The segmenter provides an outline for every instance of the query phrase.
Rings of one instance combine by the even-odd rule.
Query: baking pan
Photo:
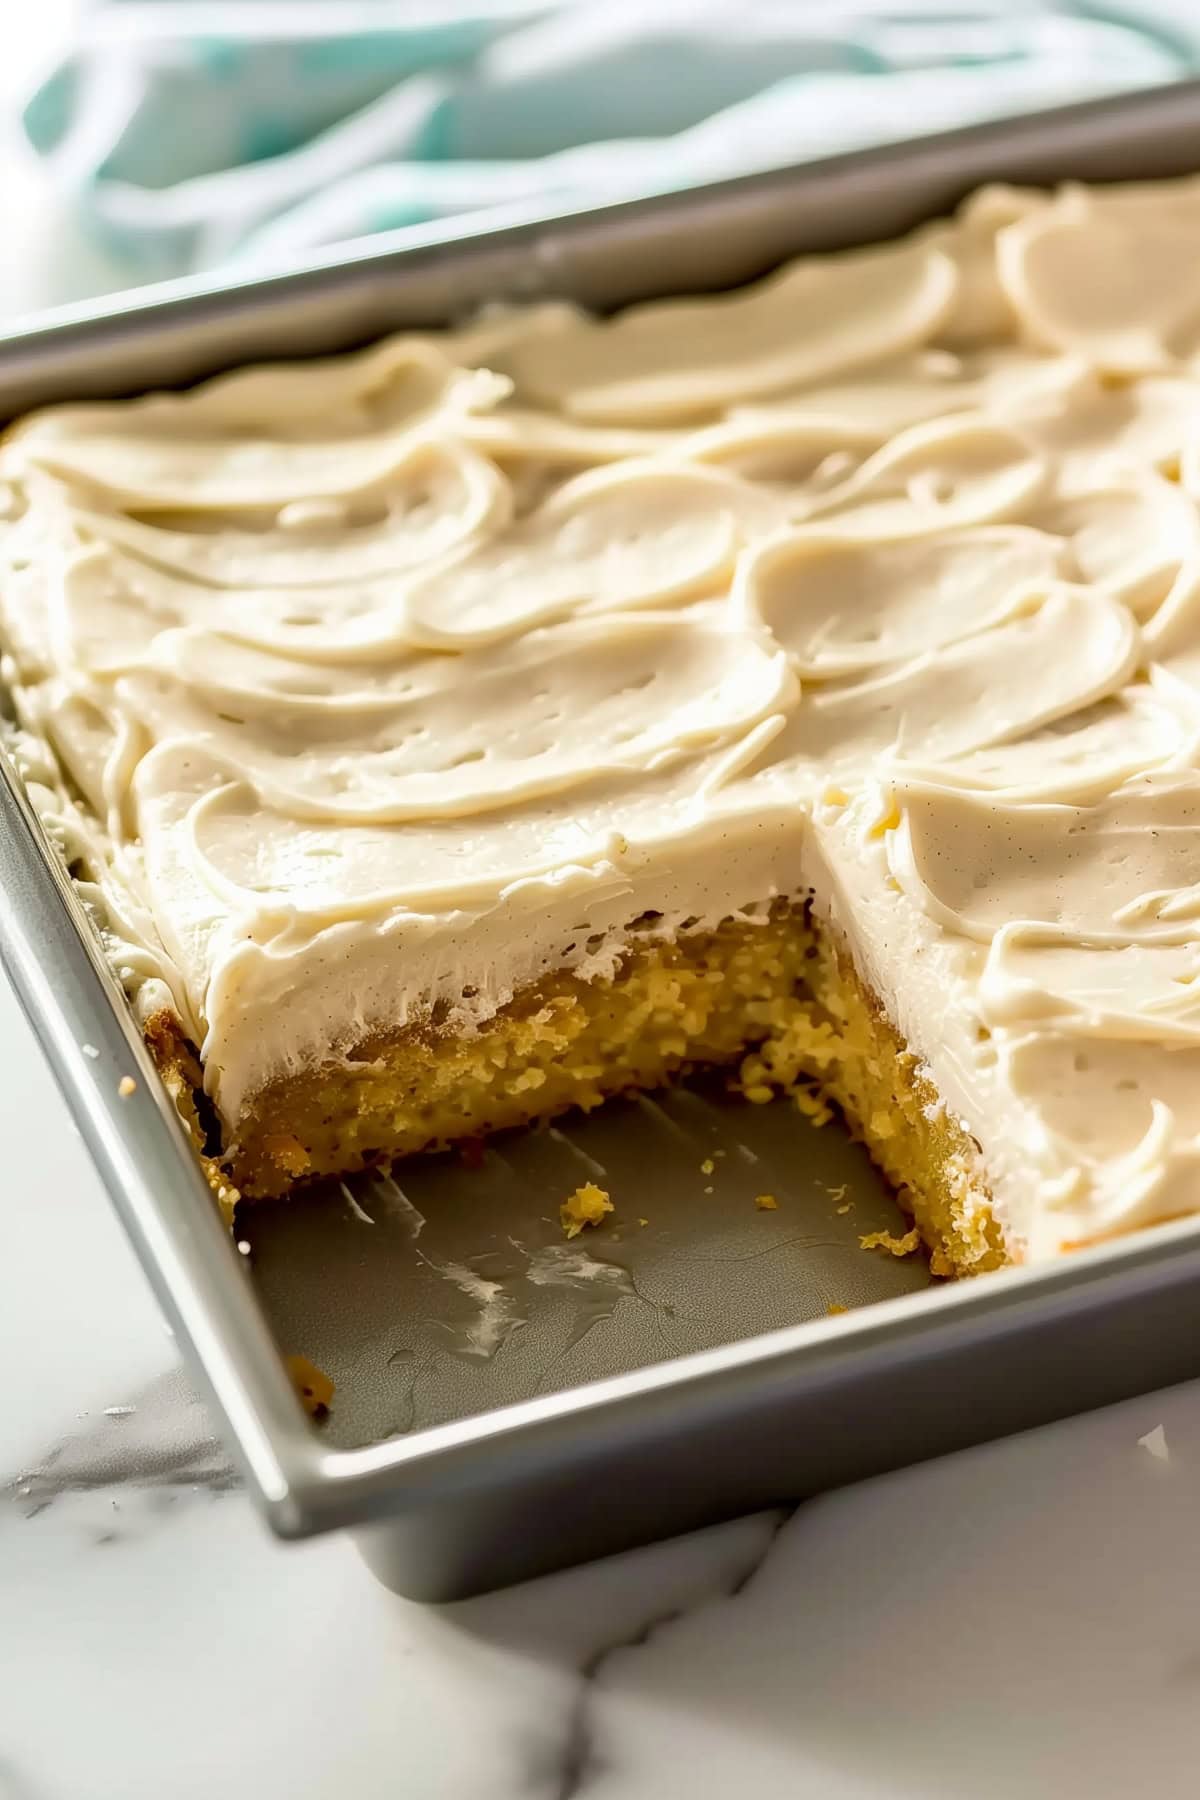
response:
[[[409,1596],[444,1600],[831,1486],[1168,1383],[1200,1372],[1200,1231],[1187,1221],[1052,1265],[939,1288],[920,1261],[860,1250],[860,1233],[900,1223],[893,1199],[839,1126],[817,1132],[786,1103],[751,1109],[704,1085],[609,1106],[590,1118],[496,1140],[472,1167],[454,1155],[412,1160],[394,1173],[243,1211],[240,1247],[227,1235],[85,914],[7,759],[0,753],[0,954],[150,1278],[271,1524],[284,1537],[352,1526],[374,1571]],[[177,283],[31,320],[0,345],[0,419],[53,399],[113,396],[187,382],[250,359],[342,350],[398,326],[435,326],[487,302],[563,295],[596,307],[738,283],[797,253],[884,238],[948,208],[979,182],[1138,178],[1184,173],[1200,161],[1200,83],[974,129],[692,192],[556,217],[460,222],[363,244],[271,277]],[[561,1196],[600,1169],[618,1207],[606,1229],[568,1245],[556,1223]],[[279,1352],[306,1354],[338,1383],[330,1419],[314,1426],[296,1401]]]

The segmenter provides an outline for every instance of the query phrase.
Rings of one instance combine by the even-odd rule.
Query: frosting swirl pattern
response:
[[[546,967],[604,968],[626,922],[653,909],[669,931],[810,886],[848,936],[882,998],[988,1153],[997,1135],[996,1198],[1015,1252],[1038,1256],[1200,1207],[1200,266],[1200,181],[1051,195],[988,189],[959,214],[890,247],[802,261],[734,296],[650,304],[601,322],[563,305],[535,307],[440,335],[400,337],[348,358],[240,371],[179,395],[43,411],[13,430],[0,453],[0,620],[31,779],[103,914],[117,965],[145,1011],[167,999],[202,1046],[209,1089],[231,1119],[264,1080],[438,1001],[478,1018]]]

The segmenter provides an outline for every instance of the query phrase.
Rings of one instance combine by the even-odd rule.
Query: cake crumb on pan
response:
[[[919,1230],[914,1225],[905,1235],[898,1236],[886,1230],[860,1235],[859,1239],[860,1247],[864,1249],[881,1249],[898,1258],[914,1254],[920,1249],[921,1241]]]
[[[305,1411],[312,1416],[317,1416],[329,1410],[335,1388],[333,1381],[308,1358],[300,1354],[294,1354],[286,1357],[286,1367]]]
[[[575,1238],[586,1226],[598,1226],[606,1216],[615,1210],[609,1194],[594,1183],[588,1182],[575,1190],[562,1204],[559,1210],[560,1222],[567,1239]]]

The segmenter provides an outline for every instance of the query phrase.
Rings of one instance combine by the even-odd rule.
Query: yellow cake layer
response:
[[[767,922],[727,921],[715,930],[631,949],[612,979],[586,981],[563,971],[523,992],[470,1036],[428,1026],[379,1037],[346,1058],[273,1085],[258,1096],[223,1159],[228,1181],[248,1197],[280,1195],[300,1181],[339,1175],[580,1108],[589,1111],[614,1093],[655,1088],[692,1065],[730,1064],[732,1081],[754,1102],[788,1091],[809,1116],[829,1117],[825,1096],[836,1103],[894,1184],[942,1272],[973,1272],[998,1266],[1006,1259],[974,1144],[946,1114],[913,1058],[825,932],[800,908],[778,911]]]
[[[689,1064],[728,1063],[769,1032],[772,1013],[800,988],[814,937],[799,908],[760,924],[729,920],[714,930],[631,948],[612,979],[585,980],[568,972],[553,973],[522,992],[470,1035],[430,1024],[376,1037],[345,1059],[278,1082],[257,1094],[229,1149],[229,1165],[236,1185],[248,1196],[279,1194],[301,1179],[351,1170],[556,1115],[575,1106],[588,1111],[616,1092],[658,1087]]]
[[[766,1038],[742,1059],[738,1081],[750,1100],[764,1101],[782,1089],[793,1093],[803,1109],[822,1123],[832,1101],[897,1191],[898,1200],[917,1225],[937,1274],[983,1273],[1010,1262],[994,1210],[978,1145],[949,1113],[918,1062],[828,932],[817,929],[806,968],[808,995],[786,999],[775,1006]]]

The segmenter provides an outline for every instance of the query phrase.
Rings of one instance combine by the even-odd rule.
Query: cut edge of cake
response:
[[[613,973],[588,980],[564,970],[531,984],[470,1033],[441,1028],[436,1020],[374,1035],[352,1051],[269,1085],[252,1098],[220,1154],[203,1158],[217,1199],[230,1218],[236,1201],[279,1197],[306,1183],[337,1177],[598,1106],[615,1095],[651,1090],[697,1069],[724,1068],[732,1089],[757,1105],[786,1094],[814,1125],[826,1124],[836,1106],[853,1135],[863,1141],[919,1230],[936,1275],[966,1275],[991,1271],[1013,1260],[997,1217],[980,1146],[943,1102],[929,1068],[906,1043],[853,963],[834,926],[816,913],[809,898],[776,905],[761,918],[727,918],[716,929],[630,943]],[[206,1150],[199,1061],[174,1015],[164,1010],[146,1022],[146,1038],[199,1150]]]

